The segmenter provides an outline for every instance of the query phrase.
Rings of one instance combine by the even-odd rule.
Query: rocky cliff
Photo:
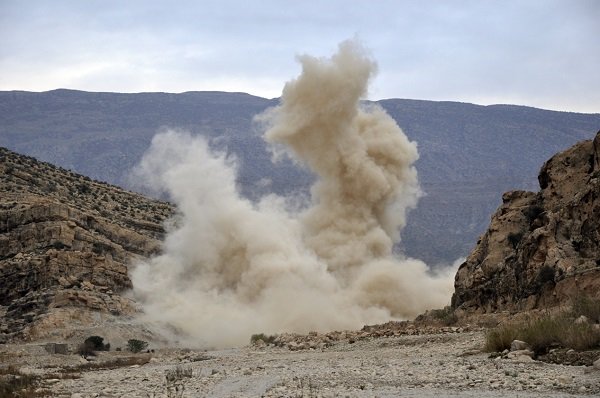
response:
[[[475,248],[458,270],[455,280],[455,292],[452,299],[452,306],[460,311],[475,312],[515,311],[556,306],[568,303],[570,298],[580,294],[600,298],[600,131],[593,140],[583,141],[553,157],[544,164],[539,174],[540,192],[513,191],[503,194],[503,203],[492,217],[489,228],[479,240]]]
[[[171,206],[68,171],[0,148],[0,341],[17,337],[26,339],[43,338],[77,326],[85,326],[100,318],[132,314],[135,310],[134,303],[123,295],[131,286],[127,268],[136,257],[149,255],[159,250],[159,243],[164,231],[161,223],[173,212]]]

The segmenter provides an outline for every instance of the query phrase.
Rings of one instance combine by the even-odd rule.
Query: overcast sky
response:
[[[284,83],[298,74],[300,69],[295,59],[296,54],[330,56],[340,42],[357,36],[370,51],[380,67],[369,94],[369,99],[402,98],[461,101],[481,104],[506,103],[534,106],[548,109],[600,113],[600,0],[394,1],[341,0],[321,1],[245,0],[190,1],[0,0],[0,90],[44,91],[59,88],[123,92],[161,91],[170,92],[214,90],[244,92],[270,98],[279,96]]]

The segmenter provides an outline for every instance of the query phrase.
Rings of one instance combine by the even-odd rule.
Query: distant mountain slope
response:
[[[241,93],[193,92],[179,94],[157,93],[124,94],[56,90],[42,93],[20,92],[0,92],[0,145],[76,171],[94,178],[130,188],[127,173],[138,161],[155,133],[163,127],[179,128],[212,137],[216,146],[234,153],[240,161],[240,185],[245,195],[254,196],[270,190],[280,193],[305,192],[312,178],[289,161],[273,165],[257,128],[252,122],[252,117],[278,102]],[[483,233],[503,191],[517,188],[534,189],[539,165],[551,155],[581,140],[591,138],[600,126],[600,114],[582,114],[558,112],[508,105],[483,106],[461,103],[390,99],[377,102],[390,113],[411,139],[418,142],[421,158],[417,163],[421,182],[427,195],[409,216],[409,224],[403,233],[403,245],[407,254],[434,263],[467,255],[478,235]]]
[[[409,225],[403,235],[408,254],[434,261],[442,259],[450,261],[469,252],[477,238],[487,227],[491,215],[500,203],[502,192],[515,189],[537,189],[537,176],[540,166],[547,158],[579,141],[592,138],[600,126],[600,114],[583,114],[551,111],[521,106],[507,105],[482,106],[464,103],[392,99],[379,102],[397,122],[411,139],[419,143],[420,159],[417,164],[423,189],[428,194],[420,202],[418,207],[410,216]]]

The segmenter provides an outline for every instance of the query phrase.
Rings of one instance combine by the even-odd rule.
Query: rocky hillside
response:
[[[103,316],[129,314],[134,311],[133,303],[120,294],[132,286],[126,268],[134,258],[151,254],[159,249],[159,242],[164,233],[162,223],[174,210],[169,204],[144,197],[36,160],[30,157],[19,155],[0,147],[0,342],[16,337],[29,338],[41,338],[61,331],[64,326],[75,327],[88,324]]]
[[[465,262],[460,266],[455,279],[455,293],[451,302],[454,308],[471,312],[490,312],[506,310],[523,310],[548,307],[567,303],[569,299],[579,294],[600,298],[600,131],[593,140],[583,141],[569,149],[556,155],[546,162],[539,173],[540,192],[512,191],[504,194],[502,204],[493,216],[489,227]]]

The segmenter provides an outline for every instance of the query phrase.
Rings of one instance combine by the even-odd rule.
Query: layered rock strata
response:
[[[127,268],[136,257],[147,256],[158,251],[163,233],[162,223],[172,212],[171,206],[70,172],[0,148],[0,341],[15,338],[34,339],[43,337],[75,325],[84,325],[104,316],[131,315],[135,310],[134,303],[123,294],[131,287]]]

